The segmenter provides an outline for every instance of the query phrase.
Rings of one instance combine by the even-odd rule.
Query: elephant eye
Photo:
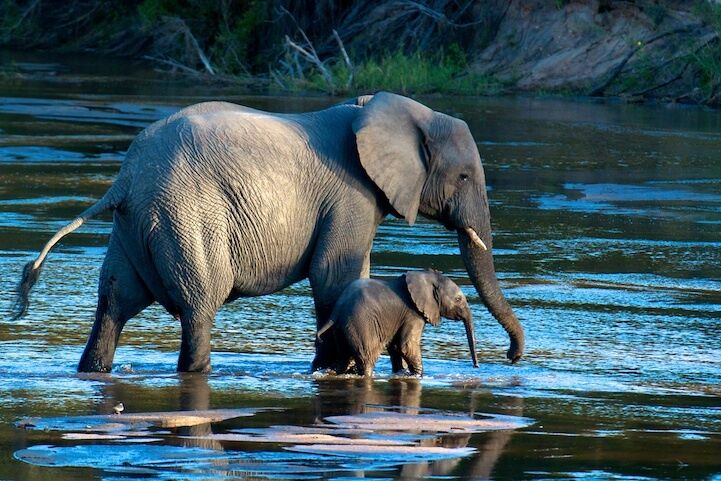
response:
[[[469,177],[468,174],[462,173],[464,174],[460,174],[459,179],[460,181],[464,181],[468,180]]]

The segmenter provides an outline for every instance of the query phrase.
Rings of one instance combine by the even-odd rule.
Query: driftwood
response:
[[[202,64],[208,75],[215,76],[216,72],[196,38],[184,20],[178,17],[169,17],[167,16],[162,18],[162,24],[155,34],[157,41],[155,50],[169,52],[162,56],[149,56],[153,60],[192,73],[197,73],[198,71],[189,65],[195,60]],[[181,58],[173,58],[173,54],[174,54]],[[183,45],[182,49],[178,50],[179,45]]]
[[[352,84],[354,75],[354,67],[351,61],[343,43],[337,31],[333,28],[333,35],[337,43],[349,73],[349,76],[346,82],[345,88],[349,89]]]
[[[335,84],[333,80],[333,76],[324,64],[320,59],[313,45],[308,38],[303,30],[299,29],[305,41],[306,46],[304,47],[299,45],[291,40],[289,36],[286,35],[285,39],[287,47],[294,49],[301,54],[304,58],[315,66],[319,70],[325,81],[332,91],[335,91]]]
[[[9,27],[7,31],[11,32],[18,28],[30,15],[40,4],[42,0],[33,0],[27,8],[23,12],[20,17],[16,22],[16,23]]]
[[[639,41],[637,45],[629,51],[627,55],[613,68],[604,82],[590,91],[588,95],[595,96],[602,95],[609,86],[616,80],[628,63],[637,53],[651,44],[669,36],[675,35],[688,32],[695,28],[701,27],[701,25],[694,25],[675,29],[661,33],[645,40]]]
[[[286,54],[286,59],[279,62],[292,77],[302,79],[304,78],[303,69],[300,65],[298,54],[317,69],[321,74],[330,92],[334,94],[337,90],[336,80],[333,74],[326,65],[326,61],[322,60],[315,47],[304,30],[289,11],[283,7],[279,8],[283,14],[289,16],[303,40],[302,45],[294,41],[287,35],[285,36]],[[348,71],[348,77],[343,88],[347,91],[351,87],[354,76],[354,66],[342,40],[336,29],[332,29],[332,34],[344,63]],[[278,73],[271,70],[271,76],[276,83],[281,87],[285,87],[285,82],[283,82]],[[288,55],[289,51],[293,51],[294,55]]]
[[[201,72],[188,66],[168,58],[162,58],[148,55],[144,55],[142,58],[150,61],[166,65],[178,70],[182,71],[186,73],[197,75],[201,74]]]

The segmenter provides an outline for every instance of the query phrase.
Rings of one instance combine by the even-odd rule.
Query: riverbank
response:
[[[69,52],[92,51],[105,56],[141,58],[154,68],[208,83],[238,84],[253,92],[323,92],[340,96],[385,89],[407,94],[447,93],[456,95],[545,94],[620,98],[632,102],[653,101],[721,105],[721,63],[721,7],[710,1],[612,1],[608,0],[451,2],[442,0],[420,3],[405,1],[364,2],[341,7],[327,0],[301,7],[282,0],[207,3],[194,1],[146,0],[134,2],[93,2],[90,8],[82,1],[65,2],[60,14],[48,0],[6,3],[8,13],[0,22],[0,46]],[[2,75],[22,79],[28,74],[5,64]]]

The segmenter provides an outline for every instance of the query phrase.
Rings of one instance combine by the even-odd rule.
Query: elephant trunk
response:
[[[524,330],[498,285],[497,279],[493,262],[490,223],[486,221],[477,223],[485,227],[479,230],[472,227],[487,249],[483,249],[477,242],[476,243],[465,229],[457,229],[458,237],[461,254],[468,273],[483,303],[489,311],[507,332],[510,338],[510,346],[506,357],[514,363],[522,357],[525,345]]]
[[[465,330],[473,364],[474,367],[478,368],[478,363],[476,350],[476,346],[473,321],[471,317],[469,316],[463,319]]]

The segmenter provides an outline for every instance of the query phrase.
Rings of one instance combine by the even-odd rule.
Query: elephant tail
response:
[[[316,338],[319,343],[322,342],[321,337],[321,336],[333,326],[335,322],[334,320],[330,320],[325,324],[317,331]]]
[[[24,267],[21,279],[16,290],[16,298],[13,315],[11,321],[17,320],[26,314],[29,304],[29,293],[39,277],[41,269],[47,256],[53,247],[64,237],[77,229],[88,220],[105,211],[117,208],[125,198],[129,180],[122,170],[118,179],[98,202],[84,211],[77,217],[58,231],[45,245],[36,259],[27,263]]]

